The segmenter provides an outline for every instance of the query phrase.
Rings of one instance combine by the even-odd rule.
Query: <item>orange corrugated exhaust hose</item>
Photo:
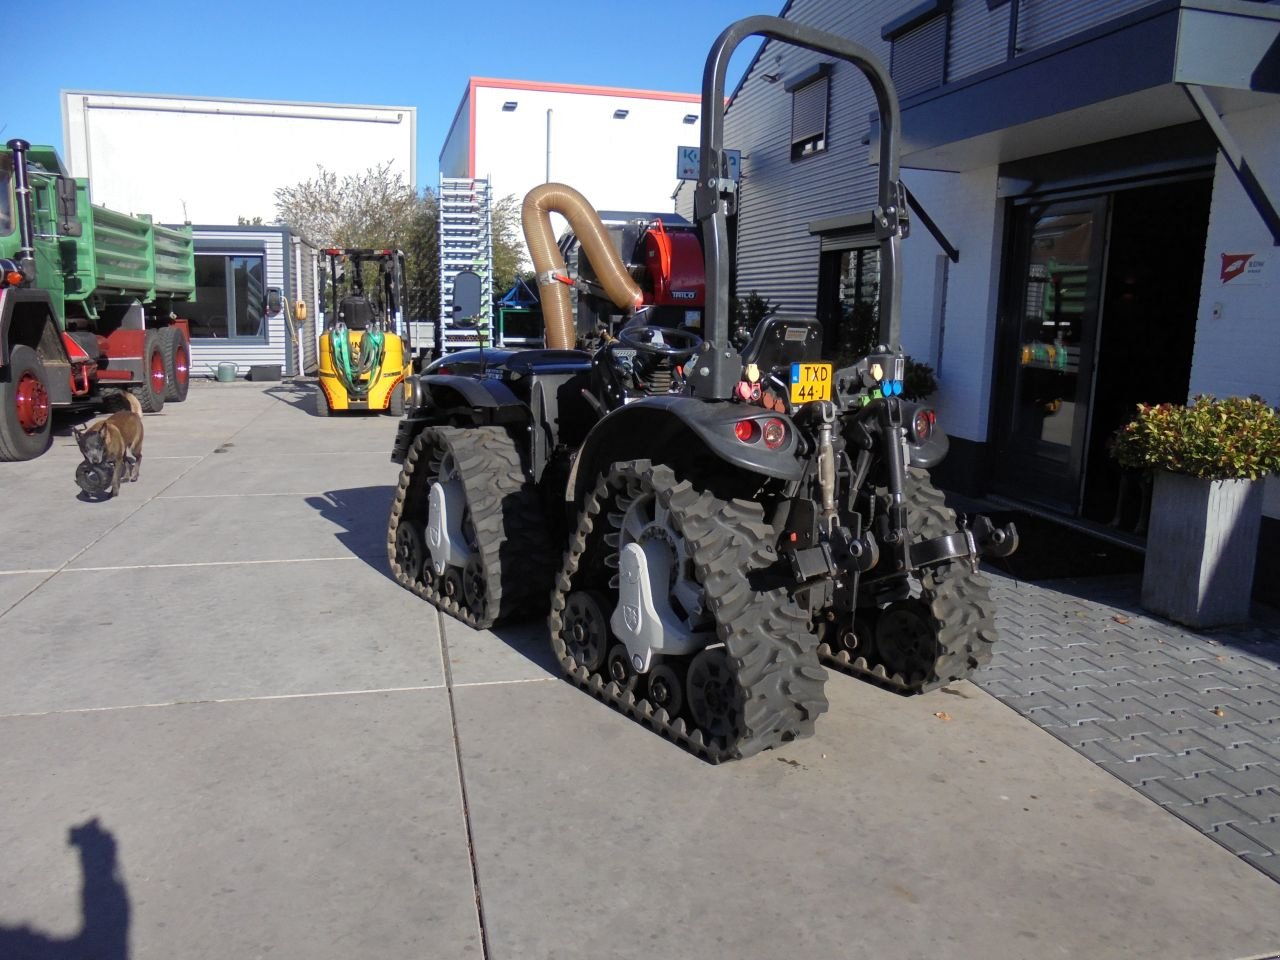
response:
[[[608,296],[619,309],[633,309],[642,302],[643,296],[639,287],[627,272],[595,210],[579,192],[565,184],[547,183],[533,188],[525,197],[522,206],[522,227],[537,277],[546,335],[546,347],[553,349],[573,349],[577,340],[566,266],[552,233],[550,214],[555,211],[568,219]]]

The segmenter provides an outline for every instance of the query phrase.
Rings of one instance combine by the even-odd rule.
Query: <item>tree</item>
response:
[[[438,313],[438,202],[429,188],[419,195],[388,162],[355,175],[342,176],[317,165],[317,177],[275,191],[277,219],[316,248],[344,247],[397,248],[406,253],[406,310],[408,317],[434,319]]]
[[[493,287],[495,296],[503,296],[522,275],[521,265],[524,255],[521,220],[521,202],[516,196],[509,194],[493,204],[491,216],[491,237],[493,265]]]

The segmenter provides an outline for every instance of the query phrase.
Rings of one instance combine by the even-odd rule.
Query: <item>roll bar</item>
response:
[[[729,305],[728,272],[730,258],[725,201],[737,188],[729,177],[724,146],[724,86],[729,59],[742,41],[753,34],[837,57],[858,67],[870,82],[876,100],[880,123],[877,205],[872,215],[880,249],[880,284],[879,301],[881,342],[894,346],[900,338],[901,314],[901,280],[899,268],[899,244],[904,233],[905,203],[899,177],[900,119],[897,94],[889,73],[870,49],[838,36],[774,16],[749,16],[730,25],[719,36],[708,54],[703,77],[699,176],[694,195],[695,218],[702,224],[707,297],[704,330],[707,336],[703,351],[685,367],[692,394],[721,400],[729,398],[741,374],[740,360],[729,342]]]

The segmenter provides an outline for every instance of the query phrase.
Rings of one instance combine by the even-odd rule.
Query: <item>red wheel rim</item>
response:
[[[165,366],[162,351],[156,350],[151,354],[150,363],[150,378],[152,391],[162,395],[165,390]]]
[[[176,382],[180,386],[184,385],[188,382],[189,376],[189,359],[188,352],[185,345],[179,345],[175,348],[174,361],[174,373]]]
[[[25,372],[18,381],[15,396],[15,404],[19,424],[26,434],[33,435],[41,431],[48,421],[49,415],[49,398],[44,385],[41,380],[29,372]]]

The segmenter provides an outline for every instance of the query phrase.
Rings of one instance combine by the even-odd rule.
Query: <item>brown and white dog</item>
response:
[[[127,410],[116,412],[94,423],[87,428],[76,428],[73,433],[86,461],[92,465],[107,464],[111,466],[111,496],[118,496],[121,480],[136,481],[139,476],[144,431],[141,404],[132,394],[124,391],[123,396],[128,406]]]

